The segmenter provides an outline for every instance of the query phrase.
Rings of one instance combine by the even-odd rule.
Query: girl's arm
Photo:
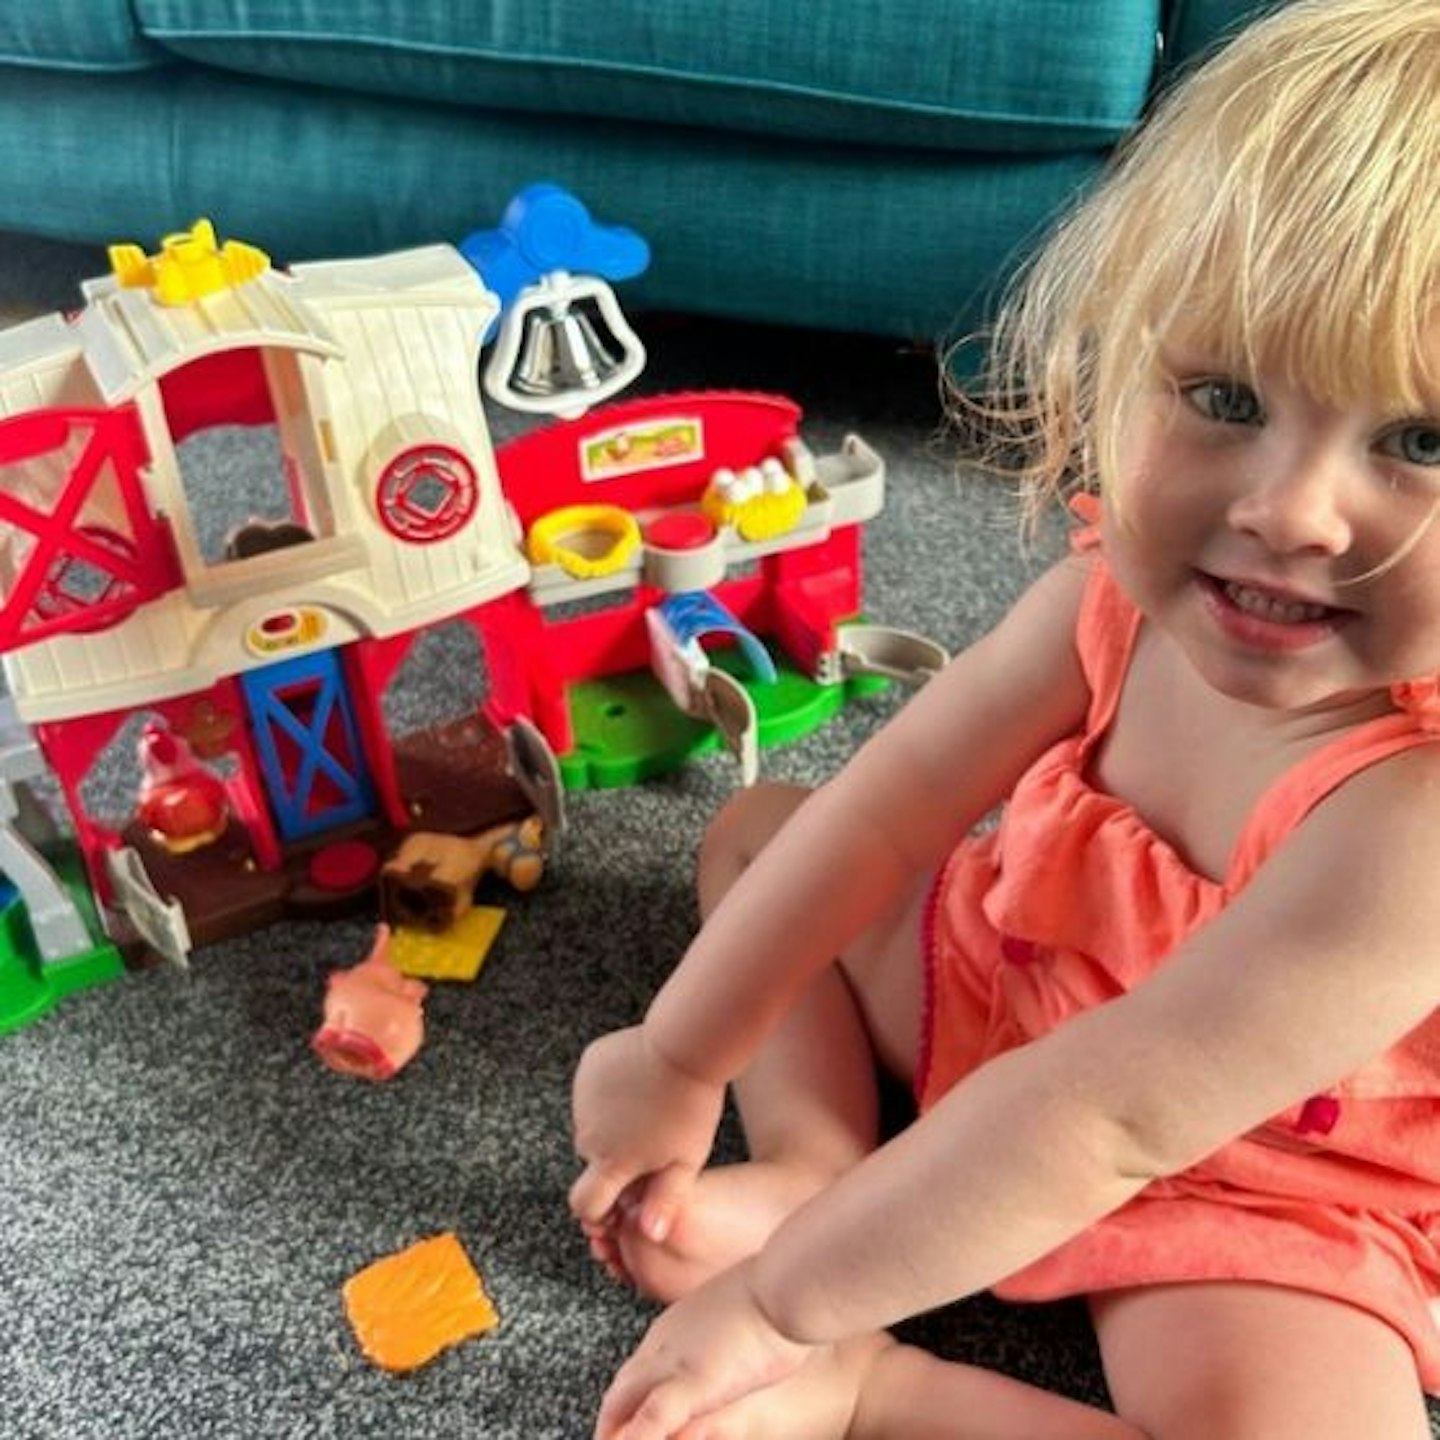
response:
[[[708,1152],[724,1086],[738,1075],[811,980],[908,887],[939,864],[961,837],[1003,797],[1038,753],[1081,721],[1088,695],[1074,646],[1074,628],[1089,562],[1070,558],[1043,575],[992,632],[949,664],[830,782],[810,796],[716,908],[651,1006],[642,1027],[605,1037],[587,1051],[576,1080],[576,1146],[588,1166],[571,1193],[571,1206],[583,1223],[600,1224],[628,1184],[671,1165],[696,1170]]]
[[[1224,912],[1185,943],[1154,977],[1128,995],[1072,1019],[1047,1037],[994,1060],[959,1085],[935,1110],[785,1221],[759,1255],[671,1308],[617,1378],[599,1434],[662,1435],[678,1414],[701,1414],[793,1368],[808,1346],[874,1330],[995,1283],[1084,1229],[1157,1178],[1180,1171],[1289,1106],[1333,1084],[1402,1038],[1440,1004],[1440,823],[1440,745],[1402,753],[1354,778],[1321,804]],[[726,1335],[751,1369],[743,1375],[716,1345]]]

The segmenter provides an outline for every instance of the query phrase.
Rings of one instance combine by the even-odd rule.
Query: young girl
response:
[[[1255,26],[1169,98],[1104,187],[1046,249],[1005,323],[1007,447],[1031,439],[1031,481],[1050,495],[1077,479],[1099,520],[988,636],[954,662],[833,780],[809,796],[773,786],[742,795],[714,824],[701,858],[702,930],[640,1024],[593,1043],[575,1078],[575,1138],[585,1166],[570,1199],[600,1261],[671,1305],[615,1379],[597,1421],[599,1437],[728,1436],[1426,1437],[1425,1391],[1440,1381],[1440,745],[1440,229],[1440,4],[1435,0],[1297,0]],[[1016,1300],[1088,1295],[1117,1415],[895,1343],[885,1326],[987,1286]],[[914,1084],[921,1118],[879,1149],[874,1058]],[[730,1081],[746,1128],[750,1163],[703,1169]],[[1003,799],[999,831],[969,833]]]

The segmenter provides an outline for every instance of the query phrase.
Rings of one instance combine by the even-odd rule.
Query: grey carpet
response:
[[[0,1044],[0,1436],[72,1440],[88,1437],[582,1437],[609,1375],[640,1335],[652,1309],[596,1273],[564,1210],[575,1169],[567,1135],[568,1079],[586,1039],[637,1018],[693,927],[692,858],[703,825],[736,783],[731,763],[717,755],[638,789],[573,794],[562,861],[535,894],[515,900],[497,948],[474,986],[434,986],[427,1007],[427,1043],[411,1066],[385,1086],[342,1079],[321,1068],[308,1049],[328,972],[364,954],[368,923],[287,924],[197,952],[188,974],[157,968],[76,997]],[[934,358],[877,341],[634,316],[653,358],[641,390],[734,386],[785,392],[804,404],[811,445],[828,450],[853,428],[889,462],[888,508],[867,534],[867,599],[873,617],[961,646],[995,616],[1039,558],[1022,551],[1010,502],[993,484],[959,475],[939,424]],[[458,1232],[501,1310],[501,1329],[400,1380],[376,1370],[360,1355],[341,1314],[340,1285],[369,1261],[443,1229]],[[920,1324],[916,1333],[952,1353],[1095,1402],[1106,1393],[1080,1305],[1016,1308],[979,1298]],[[0,238],[0,316],[73,304],[75,280],[100,268],[94,253]],[[896,707],[892,695],[862,701],[814,737],[762,754],[763,773],[812,783],[824,777]],[[245,456],[242,441],[215,454],[215,485]]]

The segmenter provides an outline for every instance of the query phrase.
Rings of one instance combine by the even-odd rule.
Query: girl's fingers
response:
[[[628,1175],[608,1168],[603,1164],[592,1163],[587,1166],[570,1188],[568,1200],[570,1211],[582,1225],[603,1225],[614,1208],[621,1194],[632,1177]]]

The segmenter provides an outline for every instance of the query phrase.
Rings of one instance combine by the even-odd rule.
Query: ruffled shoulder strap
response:
[[[1233,892],[1239,890],[1317,804],[1355,774],[1406,749],[1440,739],[1440,734],[1420,724],[1412,712],[1402,711],[1370,721],[1341,736],[1306,757],[1277,779],[1260,797],[1236,843],[1226,879],[1226,887]]]
[[[1390,687],[1390,698],[1397,709],[1409,716],[1420,729],[1431,734],[1440,734],[1440,677],[1433,676],[1399,683]]]
[[[1076,647],[1091,696],[1086,724],[1084,745],[1087,749],[1108,727],[1116,710],[1143,616],[1118,586],[1101,552],[1095,550],[1077,621]]]
[[[1085,553],[1098,549],[1100,544],[1100,528],[1101,502],[1098,495],[1088,492],[1081,492],[1070,497],[1065,506],[1075,524],[1069,536],[1070,549],[1076,553]]]

